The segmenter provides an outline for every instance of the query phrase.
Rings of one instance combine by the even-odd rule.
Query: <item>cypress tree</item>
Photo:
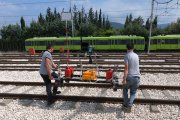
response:
[[[100,29],[102,26],[102,15],[101,8],[99,14],[98,25]]]
[[[20,21],[21,25],[21,29],[24,30],[25,28],[25,21],[23,17],[21,17]]]

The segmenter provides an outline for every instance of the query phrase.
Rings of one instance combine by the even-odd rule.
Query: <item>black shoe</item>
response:
[[[53,91],[53,95],[60,94],[62,92],[60,91]]]
[[[53,100],[55,99],[51,100],[47,102],[47,106],[49,106],[53,104],[54,102],[55,104],[55,100]]]
[[[123,104],[122,110],[123,108],[124,112],[130,113],[131,111],[131,106],[127,106]]]

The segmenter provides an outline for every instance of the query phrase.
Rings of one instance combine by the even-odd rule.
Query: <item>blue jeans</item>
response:
[[[140,81],[140,77],[136,76],[131,76],[133,77],[127,77],[126,83],[123,87],[123,95],[124,103],[123,104],[128,107],[131,107],[134,101],[137,89],[139,86]],[[128,89],[130,89],[130,98],[128,98]]]

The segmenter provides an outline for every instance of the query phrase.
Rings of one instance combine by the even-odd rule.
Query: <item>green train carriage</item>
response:
[[[135,45],[136,50],[144,50],[144,37],[138,36],[113,36],[109,37],[82,37],[83,42],[87,43],[91,46],[95,48],[95,50],[126,50],[126,44],[129,43],[134,43]],[[34,37],[36,38],[32,38],[25,40],[25,47],[27,52],[29,48],[33,48],[37,51],[41,51],[46,49],[46,45],[49,44],[53,44],[54,46],[54,50],[59,50],[60,48],[64,48],[66,51],[68,47],[71,51],[77,51],[81,49],[81,46],[80,37],[67,37],[69,38],[63,37],[59,38],[53,37]],[[68,42],[68,46],[67,44]]]
[[[151,37],[151,41],[150,50],[153,51],[161,51],[165,50],[163,51],[172,50],[180,50],[180,35],[167,35],[163,36],[159,35],[160,36],[155,36]]]

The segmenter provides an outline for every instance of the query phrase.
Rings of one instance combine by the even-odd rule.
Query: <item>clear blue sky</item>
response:
[[[0,0],[0,26],[6,25],[10,23],[15,24],[15,23],[19,23],[21,15],[22,16],[23,16],[26,22],[26,24],[28,24],[33,20],[37,20],[37,17],[41,11],[42,14],[45,14],[48,7],[49,7],[53,10],[55,7],[60,13],[64,7],[65,11],[69,11],[70,4],[70,0]],[[145,22],[150,15],[151,9],[151,0],[71,0],[72,6],[76,5],[80,10],[83,5],[87,13],[90,7],[92,7],[94,11],[97,10],[102,9],[103,14],[108,15],[110,21],[115,22],[124,23],[126,16],[132,13],[134,19],[135,18],[139,16],[142,16]],[[178,17],[180,14],[180,5],[176,4],[178,0],[174,0],[168,4],[159,4],[155,3],[154,6],[154,15],[160,15],[158,18],[158,23],[162,24],[176,21]],[[155,0],[160,3],[169,1],[171,0]]]

